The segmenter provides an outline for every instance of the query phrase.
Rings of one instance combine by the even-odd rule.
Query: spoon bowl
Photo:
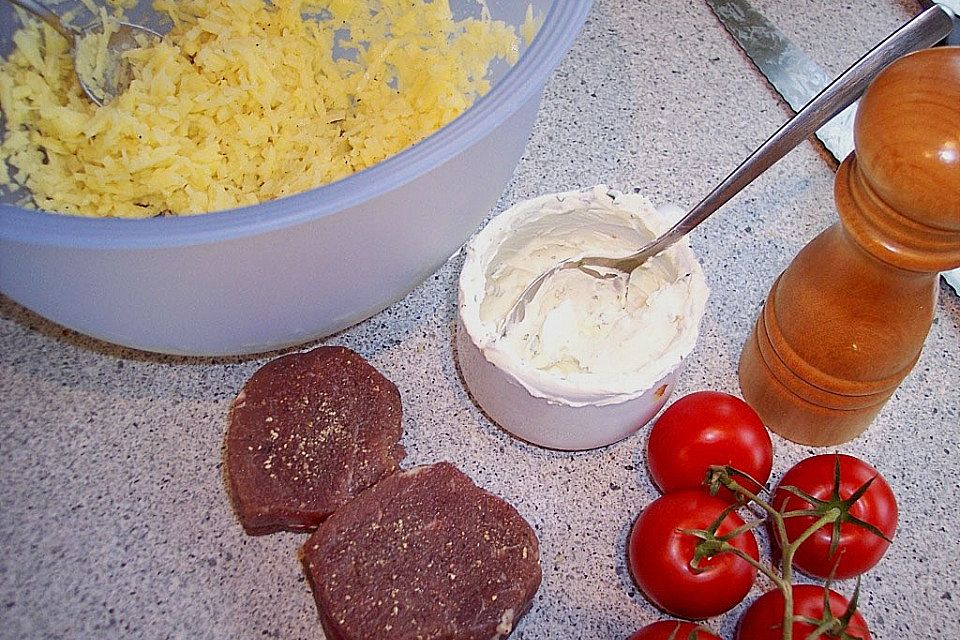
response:
[[[80,85],[87,96],[98,106],[102,106],[124,92],[133,78],[132,70],[122,54],[126,51],[141,47],[160,39],[160,35],[145,27],[127,22],[115,22],[108,25],[107,31],[102,24],[93,24],[82,30],[73,47],[74,63]],[[108,38],[105,46],[106,58],[99,70],[86,64],[86,56],[81,53],[86,46],[102,46],[100,43],[104,37]]]
[[[32,0],[7,0],[12,4],[27,10],[48,24],[67,40],[70,46],[75,69],[80,86],[89,99],[98,106],[103,106],[125,90],[132,79],[132,73],[122,54],[126,51],[157,41],[163,36],[145,26],[119,21],[95,22],[83,28],[77,28],[67,23],[59,16],[45,6]],[[105,58],[98,61],[98,48],[106,53]]]

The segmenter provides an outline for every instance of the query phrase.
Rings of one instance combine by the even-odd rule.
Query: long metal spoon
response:
[[[107,47],[108,59],[104,68],[108,70],[102,79],[88,76],[80,72],[82,67],[78,64],[79,44],[83,38],[103,33],[104,24],[96,23],[82,29],[67,24],[56,14],[48,8],[33,0],[7,0],[11,3],[29,11],[48,24],[68,41],[73,57],[75,70],[81,87],[90,100],[101,107],[124,91],[129,85],[132,75],[122,56],[122,52],[141,46],[145,36],[150,40],[159,40],[161,35],[146,27],[125,22],[117,22],[115,31],[111,32]]]
[[[580,269],[596,277],[615,277],[616,274],[598,272],[596,268],[629,274],[651,257],[660,253],[685,236],[762,173],[804,140],[812,135],[824,124],[858,99],[883,68],[907,53],[934,45],[949,35],[953,27],[954,16],[946,7],[935,5],[916,16],[877,45],[825,88],[781,127],[668,231],[629,256],[617,258],[594,256],[568,259],[558,263],[540,275],[528,285],[511,308],[500,327],[500,334],[504,335],[509,327],[523,320],[527,304],[531,302],[545,281],[563,269]]]

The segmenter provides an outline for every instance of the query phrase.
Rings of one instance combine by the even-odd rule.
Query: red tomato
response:
[[[752,603],[741,618],[737,629],[736,640],[782,640],[783,633],[784,597],[778,589],[768,592]],[[816,629],[816,625],[796,621],[796,615],[822,621],[824,617],[824,586],[803,584],[793,586],[794,610],[793,639],[804,640]],[[871,638],[866,621],[858,611],[853,614],[846,629],[844,638],[867,640]],[[849,605],[847,599],[830,589],[829,594],[829,609],[832,616],[838,618],[844,615]],[[838,630],[834,632],[816,635],[815,640],[842,637]]]
[[[648,625],[638,631],[626,640],[720,640],[720,636],[705,628],[692,622],[682,622],[678,620],[663,620]]]
[[[671,620],[663,620],[645,626],[630,636],[627,640],[721,640],[719,636],[694,623]]]
[[[699,539],[681,530],[707,529],[730,504],[697,488],[668,493],[648,505],[639,515],[632,528],[628,549],[628,562],[636,584],[648,599],[668,614],[695,620],[715,616],[728,610],[744,599],[755,580],[757,571],[752,565],[732,552],[724,552],[702,559],[697,570],[690,567]],[[758,560],[758,547],[753,531],[745,531],[732,538],[728,543]],[[743,520],[734,511],[724,519],[716,533],[721,536],[743,525]]]
[[[666,409],[652,427],[647,444],[647,463],[654,482],[664,493],[678,489],[702,487],[708,467],[712,465],[729,465],[747,474],[762,485],[770,478],[773,459],[771,438],[761,419],[747,403],[732,395],[711,391],[700,391],[682,397]],[[753,492],[758,488],[744,478],[734,478]],[[734,495],[724,488],[718,495],[732,501]]]
[[[889,485],[873,466],[855,457],[841,454],[825,454],[804,459],[789,470],[780,481],[774,493],[772,506],[783,513],[815,507],[809,502],[785,490],[783,486],[792,486],[821,501],[815,508],[822,510],[835,506],[841,507],[848,514],[839,525],[837,532],[838,545],[831,555],[830,548],[835,526],[829,525],[822,527],[800,545],[794,557],[794,566],[808,575],[823,578],[845,579],[862,574],[876,565],[889,546],[889,542],[880,535],[849,520],[852,517],[873,525],[889,539],[894,537],[898,518],[897,502]],[[817,516],[797,516],[784,519],[788,540],[795,540],[815,522]],[[872,483],[863,495],[847,506],[844,502],[871,479]],[[839,461],[840,485],[835,490],[835,466]]]

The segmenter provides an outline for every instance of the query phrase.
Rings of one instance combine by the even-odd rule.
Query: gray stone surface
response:
[[[62,330],[5,299],[0,299],[0,638],[322,638],[313,602],[296,558],[300,534],[247,538],[231,513],[221,481],[221,450],[228,404],[246,379],[275,353],[252,358],[208,359],[165,357],[123,350]],[[550,82],[529,147],[496,209],[541,193],[605,183],[683,205],[693,203],[782,122],[789,113],[701,2],[598,0],[583,33]],[[457,373],[452,344],[456,284],[461,258],[457,256],[406,298],[358,326],[322,341],[357,349],[401,388],[409,465],[445,459],[457,464],[483,486],[511,501],[535,527],[542,542],[544,582],[532,610],[513,637],[528,639],[620,638],[661,615],[638,594],[625,567],[624,545],[631,520],[656,494],[644,467],[645,432],[602,450],[579,453],[548,452],[517,441],[490,423],[470,400]],[[878,639],[960,637],[960,510],[960,365],[960,300],[943,285],[935,322],[920,362],[866,434],[836,449],[868,459],[887,476],[903,507],[897,541],[877,569],[863,579],[862,610]],[[692,236],[713,292],[697,349],[689,360],[678,394],[706,388],[737,393],[736,361],[770,283],[802,246],[834,219],[831,163],[809,142],[780,162]],[[912,3],[755,0],[757,6],[833,71],[839,71],[915,9]],[[775,437],[775,477],[813,450]],[[738,610],[709,623],[730,638]]]

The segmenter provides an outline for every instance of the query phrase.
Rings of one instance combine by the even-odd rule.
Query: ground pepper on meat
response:
[[[238,516],[247,533],[260,534],[281,530],[311,531],[333,511],[395,469],[405,453],[399,442],[402,432],[402,414],[399,390],[358,354],[343,347],[325,347],[281,357],[261,367],[244,386],[233,403],[228,416],[225,462],[228,489]]]
[[[333,640],[355,640],[387,637],[398,640],[439,637],[455,640],[486,640],[509,635],[522,615],[529,609],[540,582],[539,547],[535,533],[511,505],[480,488],[450,463],[442,462],[392,474],[337,511],[302,545],[301,558],[312,588],[325,634]]]

